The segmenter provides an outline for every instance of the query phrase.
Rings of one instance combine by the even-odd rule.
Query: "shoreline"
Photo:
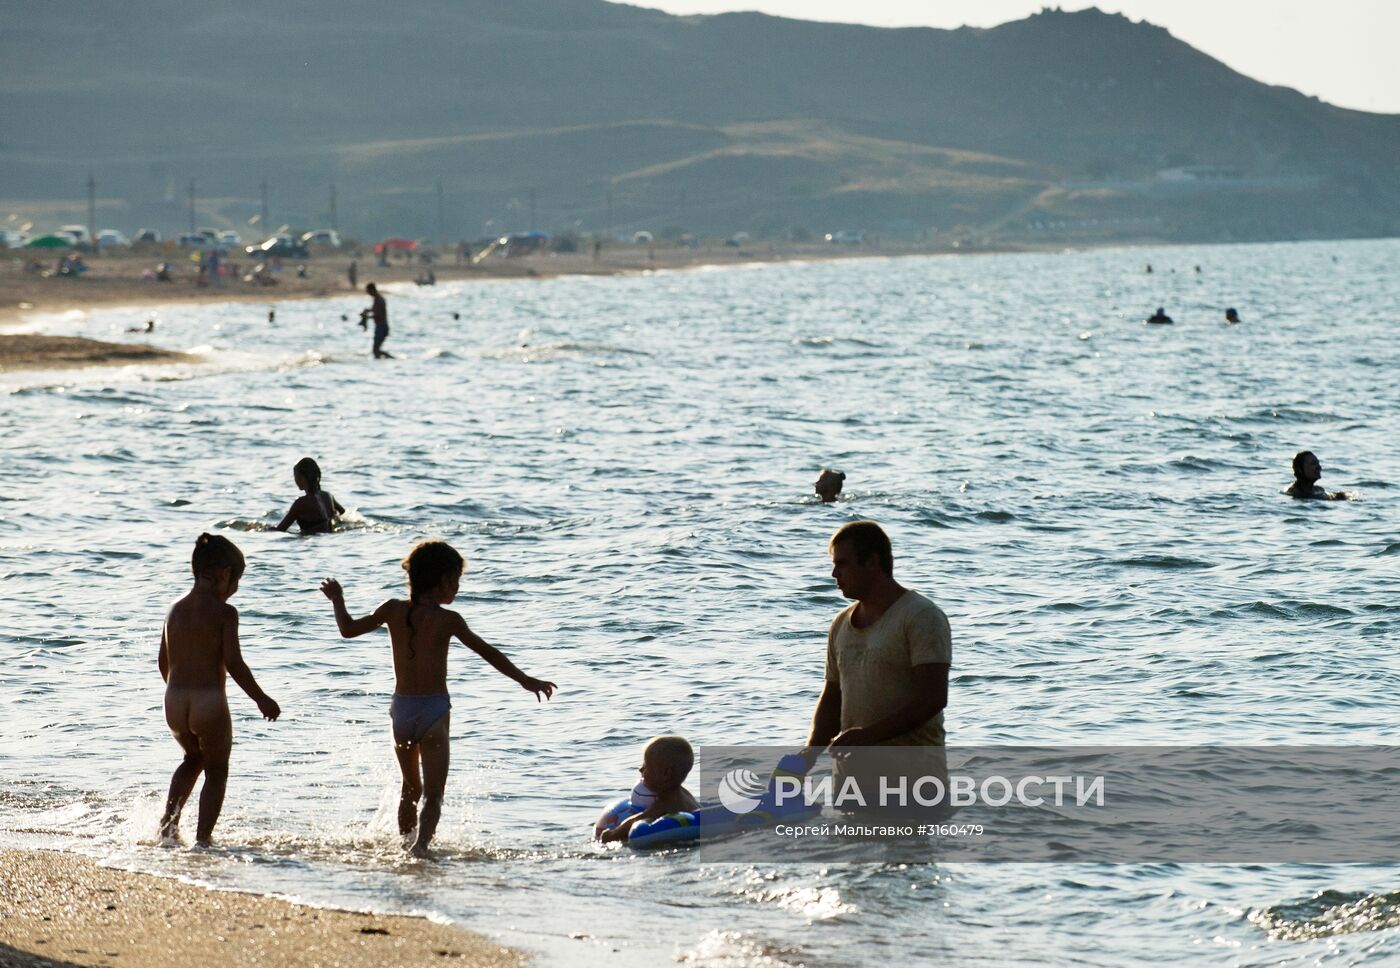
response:
[[[90,859],[61,851],[0,849],[0,965],[18,968],[89,965],[117,968],[233,968],[253,964],[308,968],[332,964],[347,968],[379,968],[384,965],[460,965],[512,968],[526,964],[526,955],[477,934],[415,916],[360,913],[303,905],[272,897],[198,887],[168,878],[104,867]]]
[[[102,255],[87,260],[88,269],[78,278],[47,277],[23,271],[22,250],[10,250],[8,260],[0,256],[0,327],[23,323],[28,316],[89,309],[235,302],[274,303],[295,300],[362,296],[365,282],[385,284],[411,283],[426,266],[396,261],[386,268],[375,264],[373,257],[360,257],[357,287],[351,287],[345,274],[352,257],[350,251],[307,259],[308,277],[299,279],[289,263],[274,286],[257,286],[226,277],[218,286],[196,286],[191,262],[179,263],[180,253]],[[545,253],[510,259],[493,257],[477,265],[458,265],[449,258],[431,266],[439,282],[545,279],[583,275],[608,276],[633,275],[653,271],[874,258],[1042,251],[1031,247],[956,248],[946,245],[835,246],[828,243],[764,243],[743,247],[617,246],[604,249],[597,259],[587,253]],[[142,279],[142,273],[160,259],[174,260],[175,282],[163,283]]]

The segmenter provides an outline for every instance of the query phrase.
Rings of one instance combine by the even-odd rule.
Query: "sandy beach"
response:
[[[524,957],[481,936],[419,918],[363,914],[307,907],[272,898],[198,888],[174,880],[106,868],[76,855],[45,851],[2,850],[0,858],[0,967],[45,968],[76,965],[121,968],[212,968],[231,966],[378,968],[388,965],[516,966],[526,963]]]
[[[24,263],[33,253],[22,249],[0,253],[0,325],[17,322],[29,314],[106,306],[238,301],[272,303],[288,300],[353,295],[367,282],[398,283],[414,281],[426,266],[396,259],[387,267],[377,265],[373,257],[359,258],[357,286],[351,288],[346,273],[353,255],[348,251],[320,255],[307,261],[307,277],[301,278],[290,264],[278,275],[276,285],[266,286],[245,282],[240,278],[222,278],[219,285],[198,286],[194,264],[181,252],[103,254],[85,259],[88,269],[76,278],[24,271]],[[543,278],[567,275],[610,275],[762,262],[811,261],[965,251],[934,245],[839,246],[826,243],[759,243],[738,247],[715,243],[693,247],[670,245],[621,245],[603,248],[596,259],[591,252],[563,253],[545,252],[517,258],[491,257],[475,265],[457,264],[451,255],[430,266],[438,281]],[[142,274],[163,260],[171,264],[172,282],[159,282],[144,278]],[[58,257],[45,253],[40,256],[50,268]]]

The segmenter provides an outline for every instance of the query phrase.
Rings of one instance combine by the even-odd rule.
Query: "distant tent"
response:
[[[70,248],[75,244],[70,236],[50,235],[45,235],[33,239],[26,243],[25,248]]]

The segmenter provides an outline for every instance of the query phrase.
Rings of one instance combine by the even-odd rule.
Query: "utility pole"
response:
[[[606,194],[606,231],[607,237],[611,240],[613,233],[613,193],[610,187]]]
[[[445,229],[444,202],[444,193],[442,181],[438,180],[436,186],[437,212],[437,230],[440,246],[445,249],[447,244]]]
[[[192,235],[195,232],[196,222],[196,182],[192,177],[189,182],[188,191],[189,213],[189,230]]]
[[[529,195],[530,219],[528,229],[532,231],[537,229],[537,197],[535,188],[530,188]]]
[[[95,192],[96,184],[93,176],[90,172],[87,180],[88,202],[88,239],[94,256],[97,252],[97,242],[96,235],[97,231],[95,217]]]
[[[268,218],[268,188],[266,179],[263,179],[260,184],[261,204],[260,224],[265,232],[269,223]]]
[[[338,231],[337,202],[337,195],[334,183],[329,186],[329,210],[330,228],[334,231]]]

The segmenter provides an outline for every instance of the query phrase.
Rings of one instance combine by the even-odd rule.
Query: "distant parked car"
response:
[[[99,249],[119,247],[126,247],[130,245],[128,238],[120,231],[113,229],[105,229],[98,232],[96,242]]]
[[[342,245],[337,231],[332,229],[324,229],[322,230],[308,231],[301,236],[301,242],[309,246],[314,245],[338,248]]]
[[[132,244],[155,244],[162,242],[162,234],[157,230],[146,228],[139,228],[132,240]]]
[[[90,239],[89,229],[86,225],[78,224],[70,224],[68,225],[60,226],[56,234],[66,234],[72,236],[76,243],[87,243]]]
[[[288,236],[274,236],[259,244],[245,246],[244,250],[248,256],[256,258],[307,258],[310,254],[308,247],[303,243],[292,239]]]
[[[241,246],[241,236],[236,231],[226,230],[219,234],[218,243],[225,248]]]
[[[29,239],[27,233],[11,230],[0,230],[0,247],[17,248],[23,247]]]
[[[201,233],[183,233],[178,237],[177,244],[182,248],[202,248],[212,245],[211,240],[206,236]]]

